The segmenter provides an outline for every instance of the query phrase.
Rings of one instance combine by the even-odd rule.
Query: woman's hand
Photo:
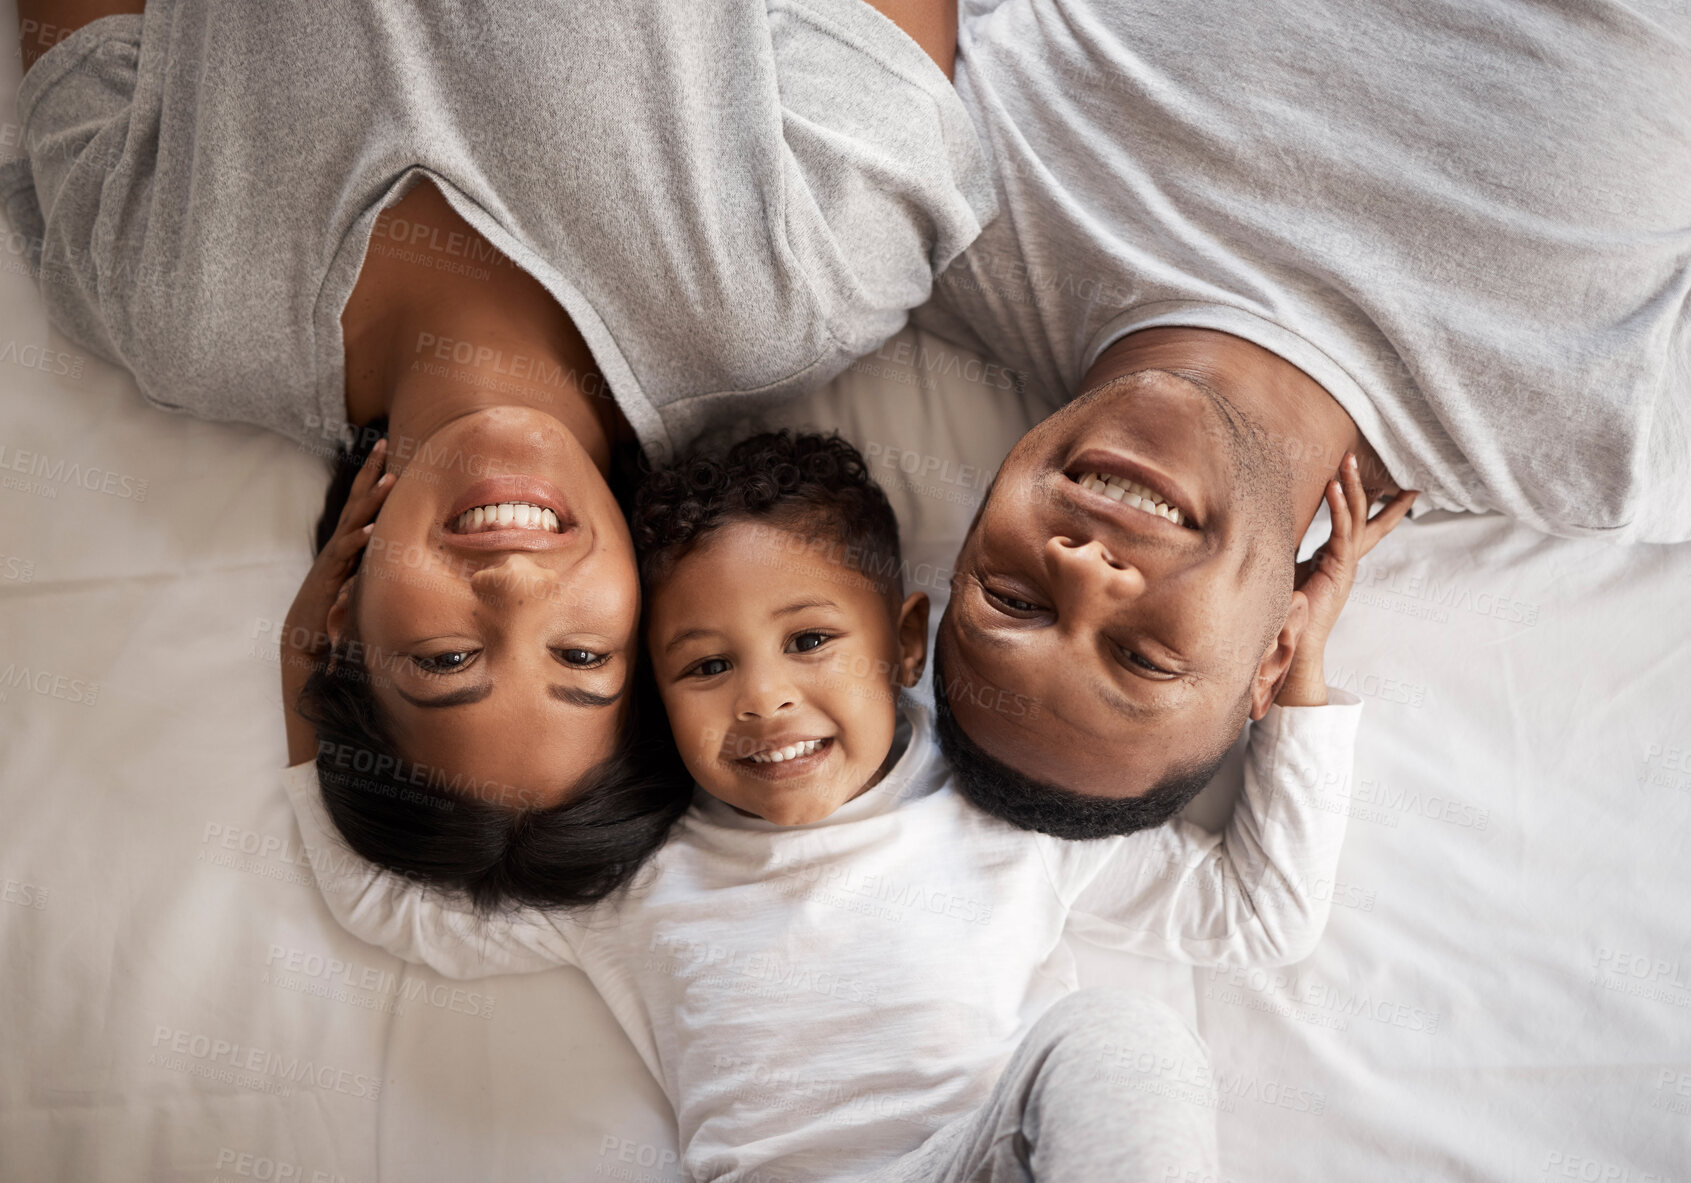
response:
[[[1325,497],[1332,521],[1332,535],[1318,551],[1297,568],[1297,586],[1308,602],[1309,614],[1290,671],[1274,701],[1283,706],[1326,704],[1324,646],[1352,589],[1359,561],[1404,519],[1418,494],[1415,490],[1399,492],[1370,520],[1370,503],[1361,480],[1355,455],[1346,453],[1337,477],[1328,483]]]
[[[328,631],[328,614],[351,575],[374,529],[374,520],[395,481],[394,475],[382,473],[388,444],[385,438],[376,443],[355,479],[333,535],[317,556],[285,618],[280,652],[290,765],[311,761],[315,750],[315,736],[310,724],[298,713],[297,706],[301,690],[313,669],[327,656],[333,646]]]

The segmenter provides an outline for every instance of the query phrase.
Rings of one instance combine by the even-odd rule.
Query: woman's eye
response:
[[[609,655],[578,648],[564,648],[554,650],[555,655],[565,664],[577,668],[592,668],[603,664],[609,659]]]
[[[473,655],[471,651],[450,651],[443,653],[426,656],[413,656],[412,661],[422,671],[429,674],[448,674],[464,667]]]
[[[789,642],[788,651],[800,653],[812,651],[831,639],[829,634],[817,632],[806,632],[796,636]]]
[[[730,666],[726,659],[718,658],[710,658],[697,663],[689,672],[692,676],[703,677],[713,677],[728,671]]]

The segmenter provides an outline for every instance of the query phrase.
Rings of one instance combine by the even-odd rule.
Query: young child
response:
[[[1065,930],[1102,945],[1203,966],[1276,965],[1305,957],[1323,930],[1329,905],[1312,886],[1334,873],[1346,823],[1341,799],[1361,702],[1312,703],[1309,683],[1251,727],[1243,796],[1222,835],[1180,821],[1116,838],[1073,843],[1011,827],[962,801],[934,744],[929,710],[899,693],[918,681],[926,651],[926,596],[903,596],[895,519],[855,450],[835,437],[764,435],[653,474],[641,494],[634,524],[649,605],[645,639],[674,735],[699,791],[671,839],[625,893],[583,910],[489,916],[340,855],[319,884],[336,918],[357,936],[454,978],[578,965],[595,984],[675,1107],[687,1173],[695,1180],[1196,1178],[1216,1169],[1203,1046],[1168,1008],[1130,995],[1080,992]],[[1304,670],[1315,669],[1354,568],[1368,506],[1355,482],[1328,491],[1336,525],[1317,578],[1333,580],[1304,634]],[[307,847],[320,851],[334,841],[308,765],[290,771],[289,789]]]

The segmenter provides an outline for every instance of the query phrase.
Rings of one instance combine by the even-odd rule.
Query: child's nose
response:
[[[763,680],[747,687],[742,693],[736,705],[736,718],[740,721],[771,718],[783,711],[794,709],[798,704],[798,695],[790,684],[774,680]]]

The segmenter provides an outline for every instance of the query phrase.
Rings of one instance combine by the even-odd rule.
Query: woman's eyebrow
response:
[[[415,706],[426,709],[441,709],[476,703],[486,699],[492,691],[492,683],[484,682],[479,685],[453,691],[445,695],[431,699],[414,697],[396,684],[394,688],[401,698]]]
[[[479,685],[459,690],[434,698],[419,698],[396,686],[395,691],[407,702],[422,709],[444,709],[481,702],[492,693],[492,683],[484,682]],[[626,688],[626,682],[614,694],[604,695],[572,687],[558,685],[548,686],[548,695],[557,700],[579,706],[596,709],[614,705],[622,696]]]
[[[622,696],[627,686],[626,682],[614,694],[606,695],[598,694],[577,688],[560,685],[553,685],[548,688],[549,695],[557,700],[579,706],[591,708],[602,708],[614,705]]]

